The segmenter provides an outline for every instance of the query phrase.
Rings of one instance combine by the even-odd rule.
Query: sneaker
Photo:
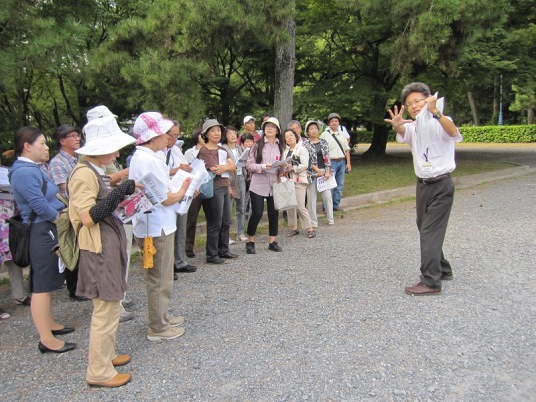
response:
[[[334,225],[334,221],[328,221],[328,225]]]
[[[243,234],[242,234],[236,238],[238,239],[236,240],[244,242],[248,241],[248,237]]]
[[[119,322],[125,322],[134,319],[135,315],[133,312],[129,312],[125,310],[122,310],[120,314],[120,317]]]
[[[232,245],[236,243],[234,240],[230,239],[229,241],[229,245]]]
[[[178,317],[170,317],[168,321],[169,325],[172,327],[177,327],[183,324],[185,321],[184,317],[180,316],[176,316]]]
[[[282,249],[278,244],[276,241],[271,242],[273,243],[269,243],[269,250],[277,252],[281,252],[282,250]]]
[[[246,242],[246,250],[247,254],[256,254],[255,247],[255,242]]]
[[[135,315],[133,312],[123,311],[125,312],[121,312],[119,322],[125,322],[134,319]]]
[[[167,340],[171,340],[179,337],[183,335],[185,331],[184,328],[180,327],[173,327],[168,330],[160,333],[155,333],[153,332],[149,329],[147,337],[148,340],[153,342],[157,342]]]
[[[133,300],[125,298],[125,299],[122,300],[121,303],[124,308],[129,308],[133,306],[134,304]]]
[[[185,251],[187,257],[189,258],[193,258],[195,257],[195,253],[192,251],[187,250],[186,253]]]

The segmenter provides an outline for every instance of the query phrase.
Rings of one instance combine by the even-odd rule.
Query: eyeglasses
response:
[[[406,108],[409,108],[415,105],[417,105],[424,101],[425,101],[424,97],[423,99],[417,99],[411,102],[409,102],[405,104]]]
[[[77,133],[72,133],[67,135],[63,138],[80,138],[80,135]]]
[[[180,135],[180,133],[175,135],[174,135],[167,133],[166,133],[167,135],[175,139],[178,139]]]

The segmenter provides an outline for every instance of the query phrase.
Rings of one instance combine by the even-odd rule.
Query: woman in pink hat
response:
[[[147,340],[152,341],[158,341],[175,339],[184,334],[184,328],[180,327],[184,322],[184,317],[172,317],[168,315],[168,308],[173,288],[174,268],[174,241],[177,218],[174,205],[182,199],[191,181],[187,180],[179,191],[175,193],[169,192],[169,169],[164,160],[160,156],[162,150],[166,148],[168,142],[166,133],[174,126],[173,120],[164,118],[159,112],[147,112],[142,114],[136,119],[133,129],[134,135],[138,137],[136,150],[130,162],[129,179],[139,180],[149,172],[155,175],[163,185],[161,192],[167,193],[167,200],[154,206],[149,213],[136,215],[133,219],[133,233],[139,245],[143,248],[143,239],[148,236],[153,237],[153,242],[157,252],[154,256],[153,267],[145,270],[148,306],[148,329]]]

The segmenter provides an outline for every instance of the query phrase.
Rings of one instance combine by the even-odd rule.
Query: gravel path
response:
[[[13,317],[0,325],[0,400],[86,400],[295,401],[299,400],[322,401],[525,401],[536,400],[536,337],[535,252],[536,175],[530,174],[457,191],[444,250],[454,269],[455,279],[445,283],[440,296],[416,297],[405,295],[402,288],[418,280],[419,249],[413,200],[354,210],[338,215],[335,226],[321,225],[316,239],[280,237],[283,254],[266,250],[266,232],[258,238],[257,255],[246,255],[241,244],[233,247],[242,257],[224,266],[206,266],[199,255],[195,262],[200,268],[196,274],[181,274],[173,292],[172,313],[186,316],[186,334],[177,340],[155,344],[145,340],[147,322],[144,283],[140,266],[132,266],[129,294],[135,301],[136,320],[119,325],[117,351],[132,354],[132,363],[122,369],[134,377],[130,384],[114,390],[90,389],[85,382],[85,375],[91,303],[70,302],[65,291],[56,294],[54,310],[58,320],[78,328],[64,339],[78,343],[77,350],[62,355],[40,354],[36,348],[38,340],[28,309],[12,305],[8,286],[0,287],[0,303]]]

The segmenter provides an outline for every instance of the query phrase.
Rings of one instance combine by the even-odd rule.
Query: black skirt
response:
[[[52,250],[58,243],[58,239],[56,226],[50,222],[46,221],[32,224],[30,232],[30,273],[28,286],[30,293],[48,293],[62,288],[65,278],[65,273],[60,273],[58,265],[58,257]]]

